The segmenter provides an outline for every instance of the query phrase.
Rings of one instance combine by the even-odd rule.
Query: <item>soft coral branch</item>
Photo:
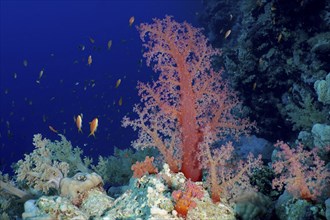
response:
[[[132,142],[133,147],[137,149],[143,149],[149,147],[157,147],[160,152],[161,153],[173,172],[178,172],[180,163],[179,162],[180,153],[176,147],[179,143],[180,140],[178,130],[176,127],[176,123],[168,117],[161,111],[156,111],[152,109],[144,108],[143,109],[137,105],[132,110],[137,113],[139,117],[138,119],[131,121],[128,117],[124,117],[122,123],[124,127],[128,126],[132,126],[134,130],[139,129],[139,139]]]
[[[314,150],[308,151],[304,150],[303,145],[299,144],[296,148],[292,148],[287,144],[279,140],[275,146],[280,149],[279,150],[276,155],[277,160],[273,163],[273,167],[274,171],[279,176],[274,179],[272,184],[274,188],[281,190],[284,186],[294,197],[309,200],[317,200],[321,196],[325,189],[330,183],[330,170],[325,166],[325,162],[317,155],[317,148],[312,149]]]
[[[200,159],[202,168],[208,171],[208,182],[212,200],[216,202],[220,201],[220,198],[225,198],[229,200],[236,198],[241,193],[245,190],[251,190],[253,188],[249,181],[250,177],[256,169],[262,166],[261,155],[256,158],[251,154],[249,154],[246,161],[240,160],[236,160],[234,156],[234,149],[232,142],[228,142],[219,148],[211,149],[211,145],[216,139],[215,135],[211,131],[209,127],[206,127],[203,132],[204,134],[204,140],[200,144]]]

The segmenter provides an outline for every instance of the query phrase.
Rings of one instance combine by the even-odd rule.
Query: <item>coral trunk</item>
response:
[[[193,181],[200,181],[202,177],[202,171],[200,167],[197,155],[198,151],[199,135],[197,123],[197,114],[195,106],[195,96],[193,92],[192,83],[192,76],[183,69],[185,68],[181,68],[181,73],[186,73],[181,75],[180,83],[181,89],[181,116],[179,122],[181,124],[182,134],[182,150],[183,154],[181,171],[185,174],[185,176]],[[179,69],[181,66],[180,64],[184,65],[184,62],[180,59],[178,63]]]

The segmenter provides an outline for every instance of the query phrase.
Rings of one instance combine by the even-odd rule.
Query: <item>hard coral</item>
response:
[[[103,182],[101,177],[98,174],[94,173],[89,174],[87,173],[78,173],[71,178],[65,178],[61,180],[60,186],[61,196],[63,196],[69,198],[73,204],[79,206],[83,200],[84,198],[85,193],[94,188],[101,187],[103,186]]]

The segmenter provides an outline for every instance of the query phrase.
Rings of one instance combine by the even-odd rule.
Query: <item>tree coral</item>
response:
[[[203,35],[201,29],[195,28],[186,22],[182,23],[175,22],[170,16],[166,16],[164,20],[154,19],[154,24],[141,24],[138,28],[145,50],[144,55],[148,66],[152,66],[154,71],[160,72],[158,80],[150,84],[139,83],[138,87],[143,105],[136,105],[133,110],[138,114],[138,118],[134,120],[124,117],[123,126],[132,126],[134,130],[139,130],[139,138],[131,143],[136,148],[157,147],[169,165],[172,171],[182,171],[186,176],[194,181],[202,179],[202,172],[198,158],[198,145],[203,139],[202,129],[207,126],[221,138],[231,135],[237,136],[246,132],[254,125],[246,119],[235,117],[234,111],[240,112],[240,103],[235,92],[231,91],[228,85],[222,76],[222,71],[218,72],[214,71],[211,66],[212,57],[221,53],[209,46],[207,38]]]

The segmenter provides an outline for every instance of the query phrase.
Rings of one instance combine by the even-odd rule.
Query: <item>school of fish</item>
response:
[[[90,132],[88,136],[95,136],[99,124],[99,120],[96,116],[92,121],[89,122],[89,128]],[[79,133],[83,133],[83,113],[73,117],[74,121]],[[45,72],[45,67],[41,68],[41,69],[35,82],[38,84],[40,84]],[[89,54],[87,58],[87,66],[91,66],[93,62],[92,54]],[[59,133],[58,129],[51,125],[47,125],[49,130],[54,133]],[[132,26],[135,20],[135,16],[131,16],[128,21],[129,27],[133,27]],[[113,44],[113,40],[109,39],[106,45],[107,50],[110,50]],[[118,78],[115,84],[116,90],[120,86],[122,82],[122,78]],[[85,51],[86,46],[81,43],[78,47],[80,51]],[[23,65],[25,68],[28,67],[28,59],[23,59]],[[121,96],[118,101],[118,106],[122,106],[123,102],[123,97]],[[48,117],[44,114],[42,117],[42,120],[45,124],[48,120]],[[95,45],[95,39],[92,37],[88,37],[90,43]],[[15,71],[13,74],[13,78],[16,79],[18,78],[18,75]],[[32,105],[32,100],[24,99],[30,105]],[[95,86],[95,82],[91,81],[90,86],[93,87]],[[73,63],[78,65],[79,61],[76,59]],[[49,56],[53,57],[56,55],[52,52]],[[56,98],[51,96],[50,101],[52,101]],[[79,82],[75,82],[75,86],[79,86]],[[5,89],[5,94],[8,94],[9,90]],[[99,47],[94,46],[93,49],[98,49]],[[9,130],[9,121],[7,121],[8,128]],[[63,83],[63,80],[61,78],[60,83]],[[86,62],[86,58],[81,60]],[[84,90],[87,89],[85,85]],[[22,121],[25,119],[22,117]],[[67,124],[64,121],[63,124]],[[123,42],[127,40],[122,40]],[[126,77],[124,75],[124,80]],[[65,132],[65,128],[63,131]],[[60,111],[63,112],[63,110]]]

